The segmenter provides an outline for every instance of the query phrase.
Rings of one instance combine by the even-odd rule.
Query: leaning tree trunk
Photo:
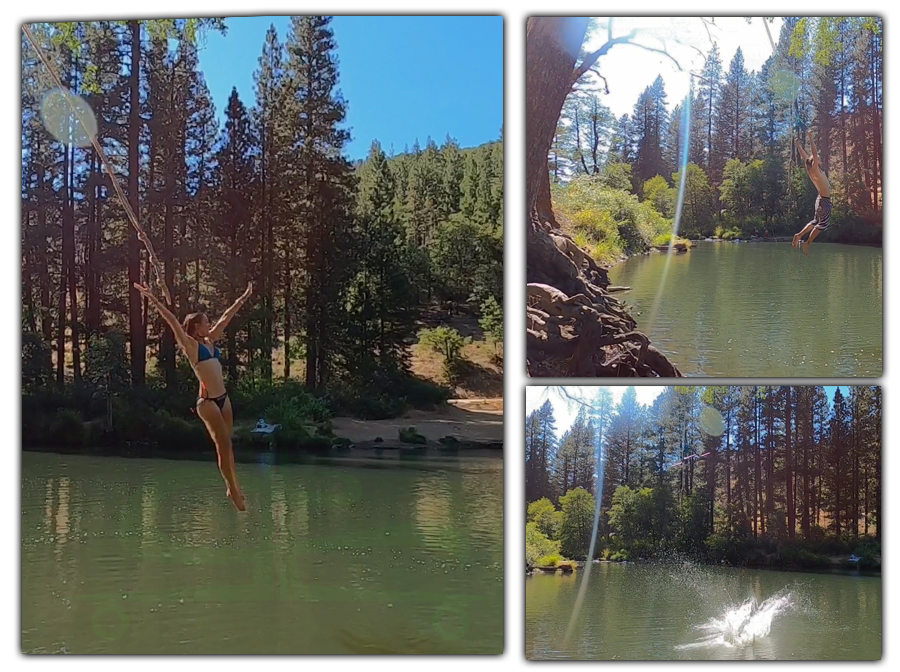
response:
[[[553,213],[550,195],[548,156],[563,105],[574,84],[593,62],[615,44],[621,44],[630,38],[612,39],[577,67],[576,63],[588,24],[588,18],[536,17],[527,21],[526,92],[526,119],[527,141],[526,157],[528,220],[526,224],[528,293],[527,356],[528,374],[534,376],[573,376],[596,377],[648,376],[677,377],[681,375],[662,353],[649,345],[649,338],[635,330],[635,322],[620,303],[608,294],[608,274],[566,235],[560,232]]]

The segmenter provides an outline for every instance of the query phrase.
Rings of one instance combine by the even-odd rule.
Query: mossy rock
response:
[[[343,451],[349,451],[353,447],[353,443],[347,438],[340,437],[332,440],[332,448],[336,450]]]
[[[421,445],[427,444],[427,438],[418,433],[415,427],[410,427],[408,428],[401,428],[399,431],[399,438],[401,442],[405,443]]]
[[[439,442],[444,448],[452,450],[458,450],[462,444],[460,440],[453,436],[447,436],[440,439]]]

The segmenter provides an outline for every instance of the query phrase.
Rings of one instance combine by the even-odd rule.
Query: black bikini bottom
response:
[[[199,404],[204,401],[213,401],[219,408],[221,412],[224,408],[224,406],[228,396],[227,392],[219,396],[214,398],[206,397],[198,397],[197,404]]]

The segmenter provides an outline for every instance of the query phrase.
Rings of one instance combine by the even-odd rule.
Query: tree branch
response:
[[[684,71],[680,64],[665,48],[665,42],[663,42],[664,48],[660,49],[636,43],[632,41],[637,36],[637,29],[633,29],[629,34],[624,36],[610,39],[596,51],[586,54],[580,65],[575,68],[572,75],[571,82],[571,86],[574,86],[583,75],[590,70],[602,78],[602,75],[592,69],[597,60],[604,55],[614,46],[618,44],[626,44],[638,47],[647,51],[658,53],[665,55],[675,64],[679,71]],[[608,31],[608,35],[611,35],[611,22]]]
[[[599,71],[596,67],[591,67],[590,72],[602,80],[604,85],[604,92],[607,96],[610,93],[607,80]]]
[[[632,46],[638,47],[645,50],[650,52],[659,53],[669,58],[675,65],[679,71],[684,71],[680,64],[672,55],[668,53],[665,48],[661,49],[631,42],[627,42]]]
[[[618,44],[632,44],[631,40],[637,35],[637,30],[633,29],[628,35],[616,38],[610,39],[597,50],[586,55],[580,65],[576,67],[572,74],[571,83],[573,85],[593,66],[600,57],[604,55],[614,46]],[[611,34],[611,24],[608,30],[608,35]]]

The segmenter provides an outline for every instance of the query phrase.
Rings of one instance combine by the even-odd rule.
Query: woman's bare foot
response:
[[[801,233],[798,233],[793,236],[792,247],[797,247],[798,243],[798,239],[801,237]]]
[[[809,248],[810,244],[807,240],[802,246],[803,253],[808,256],[809,254]]]
[[[236,488],[233,490],[229,487],[227,487],[226,495],[232,500],[238,510],[244,512],[246,509],[244,497],[240,489]]]

